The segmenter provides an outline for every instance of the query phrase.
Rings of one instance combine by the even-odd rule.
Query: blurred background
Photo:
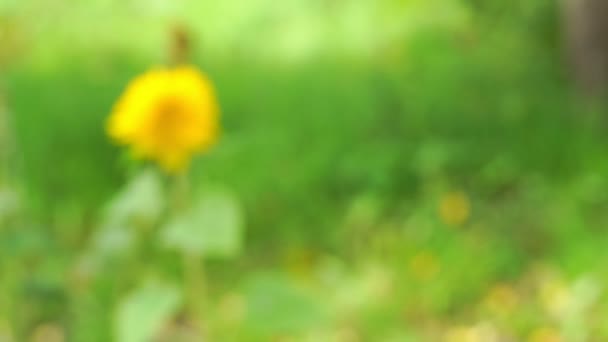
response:
[[[173,1],[169,0],[0,0],[0,341],[338,341],[571,342],[608,340],[607,254],[608,234],[608,113],[602,97],[608,78],[607,7],[602,0],[282,0]],[[167,64],[174,52],[176,39],[188,42],[190,62],[201,68],[215,84],[222,112],[222,138],[213,149],[193,162],[188,189],[195,203],[179,222],[165,222],[172,181],[151,166],[134,163],[106,137],[104,125],[112,107],[130,80],[154,66]]]

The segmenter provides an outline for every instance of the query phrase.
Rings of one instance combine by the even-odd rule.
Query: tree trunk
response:
[[[565,19],[566,35],[569,57],[573,70],[573,76],[579,88],[585,93],[591,95],[598,95],[607,89],[608,81],[608,0],[563,0]]]

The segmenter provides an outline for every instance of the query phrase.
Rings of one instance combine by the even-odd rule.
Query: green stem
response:
[[[204,323],[203,320],[207,302],[206,297],[207,291],[204,261],[200,256],[185,252],[182,252],[182,260],[184,276],[184,289],[186,304],[186,310],[196,325],[196,328],[203,332]],[[189,177],[186,171],[177,175],[173,179],[172,200],[170,215],[179,215],[180,212],[187,210],[191,202]]]
[[[206,295],[207,291],[204,264],[202,258],[191,254],[184,254],[183,257],[185,284],[186,288],[185,290],[188,309],[196,321],[197,325],[201,325],[204,314],[206,304]]]
[[[184,172],[174,175],[172,179],[172,186],[170,214],[174,215],[184,210],[188,207],[190,197],[189,190],[190,184],[188,174],[185,170]]]

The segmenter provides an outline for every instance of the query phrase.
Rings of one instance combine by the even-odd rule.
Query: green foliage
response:
[[[180,292],[175,286],[158,283],[158,281],[150,280],[125,298],[118,306],[118,311],[116,315],[116,341],[123,342],[142,342],[149,341],[157,335],[158,331],[167,320],[174,314],[180,303]]]
[[[124,227],[143,226],[142,230],[152,225],[159,220],[165,208],[165,196],[163,187],[160,177],[155,170],[147,169],[136,176],[109,204],[105,215],[106,225],[121,225]]]
[[[242,248],[243,226],[243,215],[236,199],[227,192],[216,191],[207,193],[196,199],[192,206],[169,221],[161,233],[162,244],[186,254],[200,256],[236,257]]]
[[[319,327],[324,321],[324,315],[323,308],[314,297],[307,294],[279,275],[265,274],[260,274],[251,279],[246,283],[244,292],[246,300],[247,316],[245,323],[246,329],[250,330],[253,336],[259,336],[261,340],[274,336],[302,333]]]

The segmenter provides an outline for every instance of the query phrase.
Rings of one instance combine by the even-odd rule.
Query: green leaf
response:
[[[9,188],[0,188],[0,223],[8,219],[19,212],[20,206],[18,194],[14,191]]]
[[[162,184],[159,174],[150,168],[142,171],[128,183],[124,190],[119,193],[108,205],[106,213],[106,225],[115,225],[122,226],[131,224],[150,225],[154,224],[159,218],[165,207],[164,193]]]
[[[255,277],[248,282],[245,291],[247,302],[247,312],[246,327],[254,334],[269,336],[302,332],[320,327],[326,318],[324,309],[319,302],[315,301],[314,297],[296,287],[294,283],[279,275],[271,274],[262,274]]]
[[[244,219],[241,206],[234,196],[224,191],[217,191],[207,193],[199,198],[195,204],[180,215],[171,220],[164,228],[161,233],[161,240],[166,247],[176,249],[183,253],[201,256],[230,257],[236,256],[240,252],[242,244]]]
[[[146,342],[151,341],[154,336],[171,317],[179,307],[181,300],[181,295],[177,287],[172,285],[163,283],[157,280],[148,280],[144,285],[126,297],[119,305],[115,323],[116,331],[116,337],[118,342]]]

